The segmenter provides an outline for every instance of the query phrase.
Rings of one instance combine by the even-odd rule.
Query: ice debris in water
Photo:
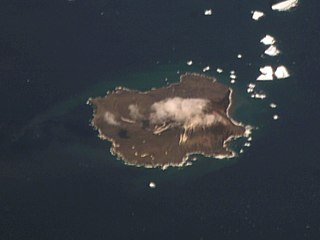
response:
[[[257,21],[266,14],[262,13],[264,12],[258,11],[253,11],[251,12],[252,14],[252,19],[256,21]]]
[[[275,43],[276,42],[274,38],[274,37],[271,36],[271,35],[267,35],[261,39],[260,42],[264,44],[265,45],[271,45]]]
[[[276,120],[280,119],[279,118],[279,116],[277,115],[273,115],[273,119]]]
[[[150,182],[149,185],[150,188],[155,188],[156,186],[155,182]]]
[[[281,11],[287,11],[291,9],[292,8],[297,6],[299,1],[297,0],[285,0],[287,1],[282,1],[278,3],[272,5],[272,10]]]

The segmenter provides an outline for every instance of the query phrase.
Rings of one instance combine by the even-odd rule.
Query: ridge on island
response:
[[[197,153],[218,158],[227,158],[232,157],[236,154],[228,148],[228,143],[231,139],[244,136],[246,128],[233,120],[227,113],[231,105],[232,90],[210,77],[193,73],[188,73],[180,76],[180,82],[145,92],[118,87],[104,97],[91,98],[87,101],[94,109],[91,123],[93,127],[99,131],[99,137],[112,142],[111,153],[123,160],[126,164],[147,167],[160,167],[164,169],[169,166],[185,166],[189,155]]]

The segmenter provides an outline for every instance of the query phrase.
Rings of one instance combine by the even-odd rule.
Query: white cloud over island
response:
[[[209,126],[223,119],[216,113],[205,113],[206,108],[209,104],[209,100],[205,99],[197,98],[187,98],[175,97],[173,98],[169,98],[156,102],[151,105],[151,109],[150,120],[153,124],[162,124],[169,121],[182,125],[186,128],[190,128],[201,127]]]
[[[108,124],[112,125],[116,125],[117,126],[121,124],[116,120],[116,119],[115,115],[113,113],[106,111],[108,112],[105,112],[104,117],[104,119]]]

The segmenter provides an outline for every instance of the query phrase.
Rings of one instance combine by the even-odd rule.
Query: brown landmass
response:
[[[200,153],[206,156],[211,156],[219,158],[234,157],[234,152],[228,148],[228,142],[233,138],[243,136],[245,132],[245,127],[231,119],[228,113],[231,103],[232,90],[218,82],[213,78],[202,75],[189,73],[181,76],[179,83],[175,83],[168,86],[143,92],[118,87],[104,97],[91,98],[87,101],[94,107],[92,126],[99,131],[99,137],[113,142],[111,152],[128,164],[139,166],[152,167],[183,166],[186,162],[188,155],[195,153]]]

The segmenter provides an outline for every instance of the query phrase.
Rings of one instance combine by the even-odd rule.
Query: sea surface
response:
[[[297,7],[287,12],[271,11],[272,0],[243,1],[175,0],[89,0],[39,1],[2,0],[0,4],[0,240],[71,239],[107,240],[112,239],[186,239],[210,240],[275,239],[320,239],[320,212],[319,103],[320,49],[319,2],[315,0],[301,1]],[[233,104],[230,113],[235,120],[253,126],[251,147],[243,147],[247,139],[239,139],[231,145],[239,154],[238,158],[219,160],[198,156],[191,166],[166,170],[138,168],[125,165],[110,154],[110,143],[100,140],[90,124],[93,109],[85,103],[89,97],[102,96],[119,85],[144,91],[179,81],[179,75],[188,72],[202,73],[207,65],[211,69],[204,73],[231,87],[233,91]],[[260,67],[285,65],[291,76],[287,79],[264,82],[256,82]],[[262,54],[266,48],[259,40],[267,34],[274,36],[282,53],[278,56],[272,57]],[[256,84],[256,90],[267,94],[265,99],[251,98],[246,89],[250,83]],[[258,21],[251,19],[251,10],[262,10],[266,15]],[[237,77],[234,85],[230,81],[230,71],[234,71]],[[212,9],[212,16],[204,16],[205,9]],[[157,184],[155,188],[148,187],[151,181]],[[270,103],[277,103],[277,108],[270,108]],[[223,68],[223,73],[217,73],[216,68]],[[192,66],[186,65],[192,59]],[[272,118],[278,114],[278,121]]]

